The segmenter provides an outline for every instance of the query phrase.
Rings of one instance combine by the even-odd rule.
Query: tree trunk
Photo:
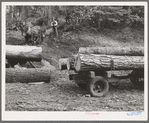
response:
[[[47,9],[47,16],[48,20],[47,18],[48,22],[48,26],[51,26],[52,16],[52,6],[48,6]]]
[[[21,15],[21,20],[25,20],[24,19],[26,20],[28,16],[28,7],[26,6],[22,6]]]
[[[140,69],[144,68],[144,57],[142,56],[122,56],[106,55],[101,55],[89,54],[91,55],[83,54],[79,54],[78,56],[77,63],[75,65],[75,69],[77,72],[84,71],[89,71],[104,70],[108,71],[109,70],[125,70]]]
[[[10,45],[6,45],[6,59],[10,59],[15,61],[15,60],[19,59],[17,60],[30,61],[41,61],[42,57],[41,59],[42,49],[42,47],[30,46],[18,46]]]
[[[28,82],[39,82],[44,81],[49,82],[50,80],[50,69],[44,68],[35,68],[37,69],[33,68],[26,69],[20,68],[15,69],[13,68],[6,68],[6,82],[10,83],[15,82],[27,83]]]
[[[84,54],[98,54],[113,55],[122,55],[137,56],[144,56],[144,47],[80,47],[79,49],[79,53]]]

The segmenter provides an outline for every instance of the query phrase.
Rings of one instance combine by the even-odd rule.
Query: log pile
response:
[[[50,65],[50,63],[42,59],[42,49],[41,47],[33,46],[15,46],[7,45],[6,48],[6,82],[10,82],[8,83],[15,82],[21,82],[25,83],[32,82],[38,82],[42,81],[49,82],[50,80],[50,72],[53,70],[55,70],[53,66]]]
[[[78,72],[83,71],[87,71],[104,70],[108,71],[111,70],[125,70],[140,69],[144,68],[144,48],[142,47],[82,47],[80,48],[79,49],[79,53],[78,58],[76,62],[75,69]]]
[[[107,71],[112,70],[128,70],[139,69],[143,69],[144,67],[144,48],[142,47],[81,47],[80,46],[78,55],[75,55],[72,57],[67,58],[66,63],[65,61],[65,66],[67,66],[67,69],[70,70],[75,70],[76,72],[89,71],[96,71],[103,70]]]

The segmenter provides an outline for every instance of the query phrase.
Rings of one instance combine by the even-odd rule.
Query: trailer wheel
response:
[[[134,85],[139,86],[144,86],[144,70],[133,70],[131,74],[132,76],[130,79],[130,80]]]
[[[87,86],[88,90],[91,94],[93,96],[99,97],[104,96],[108,93],[109,89],[109,85],[108,81],[104,79],[104,78],[100,76],[96,76],[95,78],[91,79],[91,80],[88,84]]]

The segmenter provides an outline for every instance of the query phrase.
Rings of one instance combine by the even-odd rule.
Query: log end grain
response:
[[[59,69],[62,70],[67,69],[67,62],[68,58],[60,58],[59,61]]]

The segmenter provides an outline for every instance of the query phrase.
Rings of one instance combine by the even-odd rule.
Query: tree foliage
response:
[[[34,22],[32,23],[39,25],[50,25],[51,18],[54,16],[59,20],[62,18],[64,18],[69,14],[71,21],[70,25],[74,28],[72,29],[84,29],[93,28],[97,30],[101,30],[104,28],[122,28],[126,27],[139,28],[143,28],[144,26],[144,7],[142,6],[39,6],[35,5],[37,6],[7,6],[6,15],[7,27],[11,27],[8,25],[12,25],[17,21],[21,21],[26,20],[30,18],[35,18]]]

